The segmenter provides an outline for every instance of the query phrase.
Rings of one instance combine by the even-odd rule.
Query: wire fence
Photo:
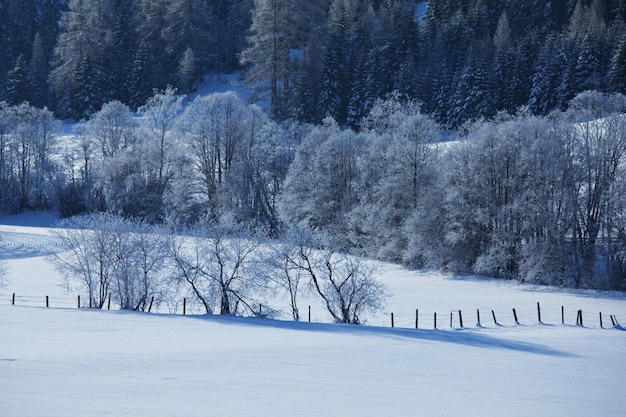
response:
[[[521,310],[513,307],[507,310],[484,307],[473,310],[462,310],[428,311],[417,309],[412,314],[400,313],[389,313],[389,320],[382,323],[391,327],[425,329],[457,329],[475,327],[481,328],[490,327],[541,325],[569,325],[593,328],[606,328],[621,327],[617,315],[610,311],[594,310],[577,308],[571,305],[562,305],[558,307],[546,307],[537,302],[536,309],[525,309]]]
[[[513,307],[508,310],[480,307],[473,310],[460,310],[430,311],[415,309],[415,313],[391,313],[385,318],[379,317],[368,324],[389,327],[423,329],[453,329],[522,326],[537,325],[565,325],[592,328],[622,328],[617,315],[613,312],[578,308],[571,304],[556,307],[550,306],[546,307],[537,302],[536,309],[518,309]],[[79,295],[74,299],[70,296],[43,296],[23,295],[14,293],[0,292],[0,304],[19,306],[55,308],[89,308],[88,299]],[[185,298],[175,303],[168,303],[166,307],[152,300],[144,311],[157,314],[161,313],[190,315],[207,313],[192,299]],[[328,321],[328,315],[309,307],[302,312],[301,321],[319,322]],[[106,310],[117,309],[121,307],[109,298],[101,308]],[[259,316],[263,311],[263,306],[259,304]]]
[[[54,296],[26,295],[13,292],[0,291],[0,305],[8,305],[28,307],[41,307],[52,308],[118,310],[122,308],[119,303],[109,296],[104,302],[101,308],[90,305],[89,297],[78,295],[74,297],[70,296]],[[183,297],[176,300],[158,300],[152,297],[141,311],[157,314],[202,315],[207,313],[205,307],[193,297],[187,298]],[[328,316],[325,311],[313,308],[309,305],[300,311],[300,321],[319,322],[328,321]],[[267,305],[260,304],[255,307],[255,311],[249,315],[274,318],[276,311]]]

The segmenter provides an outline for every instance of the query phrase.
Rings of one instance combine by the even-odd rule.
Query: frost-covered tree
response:
[[[571,247],[567,237],[572,233],[574,214],[573,197],[575,188],[572,165],[573,143],[566,127],[561,124],[523,114],[516,118],[503,120],[491,128],[496,136],[509,138],[500,145],[493,146],[488,131],[477,132],[487,152],[489,164],[496,164],[487,171],[496,177],[488,180],[492,191],[482,197],[493,199],[490,205],[483,206],[482,212],[486,217],[483,226],[487,241],[473,267],[475,271],[487,274],[544,283],[565,284],[571,279],[574,270]],[[505,164],[498,168],[499,163]]]
[[[131,193],[137,193],[146,200],[136,208],[139,212],[153,220],[163,214],[163,196],[175,175],[179,163],[180,153],[180,145],[175,133],[176,123],[182,111],[182,103],[185,97],[181,95],[176,95],[176,89],[169,87],[164,90],[156,93],[138,110],[141,119],[140,130],[141,139],[136,148],[136,156],[141,155],[141,170],[127,179],[133,184],[128,188]]]
[[[113,298],[121,308],[144,311],[148,309],[154,300],[155,307],[161,302],[165,301],[163,297],[164,289],[160,280],[163,271],[166,254],[165,239],[154,227],[141,222],[136,222],[105,213],[100,213],[79,217],[75,217],[61,221],[53,233],[64,250],[57,253],[53,260],[55,266],[63,275],[64,283],[68,290],[87,291],[89,298],[88,307],[102,308],[109,297]]]
[[[374,313],[384,308],[387,295],[386,286],[375,279],[375,269],[363,259],[339,252],[318,237],[307,235],[306,233],[292,246],[285,259],[286,266],[297,270],[305,277],[312,292],[318,296],[328,312],[336,322],[355,324],[363,324],[362,316],[366,313]]]
[[[48,109],[38,109],[24,103],[17,106],[5,106],[0,112],[4,114],[5,130],[4,134],[0,134],[2,138],[2,171],[5,182],[3,187],[2,204],[5,210],[12,212],[19,212],[30,209],[44,209],[53,207],[55,197],[53,180],[56,169],[54,158],[54,153],[57,141],[57,135],[60,130],[60,123]]]
[[[93,116],[85,125],[86,135],[91,138],[97,143],[100,154],[102,158],[106,158],[114,156],[135,143],[137,139],[136,134],[137,122],[132,115],[128,106],[118,101],[112,101],[105,104],[100,111]]]
[[[182,235],[170,235],[168,254],[171,264],[173,281],[188,288],[195,298],[203,307],[207,314],[213,314],[217,308],[220,314],[258,314],[261,297],[268,287],[267,276],[262,272],[258,241],[247,234],[226,215],[218,224],[198,226]]]
[[[246,176],[246,170],[241,168],[251,157],[258,133],[266,121],[256,106],[250,106],[233,92],[227,92],[198,97],[186,108],[179,125],[183,133],[183,138],[190,152],[193,187],[196,201],[205,206],[205,213],[216,220],[221,214],[245,203],[232,200],[240,191],[246,193],[241,187],[247,188],[246,181],[240,176]]]
[[[439,126],[429,117],[421,113],[420,104],[415,101],[403,101],[396,95],[384,100],[378,100],[361,123],[361,128],[367,138],[366,147],[360,162],[363,187],[359,196],[359,203],[353,208],[350,221],[354,243],[368,254],[382,259],[400,261],[406,242],[402,228],[415,209],[432,179],[434,172],[431,163],[435,155],[434,150],[440,136]]]
[[[66,220],[59,223],[63,227],[56,228],[53,232],[58,241],[59,246],[66,249],[57,253],[54,259],[55,268],[63,275],[63,283],[68,291],[73,290],[87,293],[88,299],[88,307],[93,308],[103,308],[110,294],[113,281],[113,268],[114,260],[110,258],[113,254],[109,251],[113,244],[111,240],[112,236],[103,232],[98,233],[96,228],[97,218],[84,217]]]
[[[82,186],[81,194],[86,208],[90,210],[109,208],[120,211],[120,207],[114,203],[115,199],[110,197],[120,198],[123,194],[115,184],[125,181],[126,177],[119,170],[121,162],[125,160],[127,155],[132,154],[136,149],[138,138],[137,134],[138,124],[127,106],[118,101],[113,101],[106,104],[88,121],[83,124],[77,129],[81,135],[76,147],[77,159],[76,165],[80,166],[80,174]],[[104,198],[109,201],[100,201]]]
[[[347,229],[348,215],[358,201],[360,177],[358,160],[361,154],[364,140],[362,136],[350,130],[341,130],[332,119],[326,118],[322,126],[315,127],[306,135],[297,151],[294,161],[290,167],[279,203],[281,218],[290,224],[307,226],[319,231],[326,231],[337,237],[344,236]]]
[[[613,208],[615,204],[615,192],[622,177],[622,166],[626,153],[626,121],[620,113],[614,113],[600,119],[585,120],[575,125],[575,135],[578,145],[575,152],[576,179],[579,186],[577,201],[575,240],[582,267],[575,286],[607,286],[606,273],[598,274],[596,262],[603,251],[614,251]],[[590,103],[588,99],[583,101],[584,93],[573,100],[572,107],[580,112],[578,101],[582,103]],[[611,97],[605,97],[597,93],[592,93],[597,99],[592,101],[609,104]],[[622,95],[620,100],[622,112],[626,104]],[[594,276],[601,282],[593,282]],[[606,267],[610,271],[610,264]]]

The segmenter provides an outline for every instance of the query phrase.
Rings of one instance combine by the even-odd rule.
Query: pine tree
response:
[[[352,86],[348,108],[347,121],[349,126],[353,128],[357,128],[361,120],[367,113],[374,102],[375,98],[370,95],[371,91],[368,85],[369,81],[369,75],[367,69],[367,60],[369,51],[372,49],[372,42],[370,35],[374,17],[373,9],[370,7],[366,15],[362,17],[356,27],[352,44],[351,52]]]
[[[626,94],[626,37],[614,52],[608,76],[609,89],[613,92]]]
[[[246,31],[250,25],[250,4],[252,3],[247,0],[216,0],[211,2],[210,19],[210,42],[209,49],[211,54],[209,65],[219,71],[228,72],[238,68],[239,64],[238,53],[243,50],[246,44]]]
[[[189,59],[188,48],[193,52],[194,65],[200,74],[206,72],[211,66],[211,41],[209,37],[211,33],[209,25],[211,21],[208,2],[201,0],[169,0],[164,14],[162,35],[165,51],[166,70],[170,73],[175,83],[180,74],[179,68],[184,59]],[[193,78],[197,75],[194,70]]]
[[[553,36],[547,39],[538,58],[536,65],[536,69],[532,79],[532,86],[528,103],[530,108],[534,113],[544,115],[559,107],[560,103],[567,102],[559,96],[559,93],[564,94],[567,90],[563,91],[562,83],[564,70],[566,67],[565,57],[561,47],[561,43],[559,38]]]
[[[468,64],[460,76],[454,96],[450,117],[450,121],[454,126],[458,126],[467,121],[482,118],[491,118],[495,113],[495,107],[493,101],[492,75],[489,63],[492,62],[490,51],[476,50],[472,53]]]
[[[150,81],[151,79],[151,74],[148,68],[148,55],[147,48],[142,44],[140,44],[133,55],[132,66],[129,76],[127,87],[128,91],[128,104],[131,108],[136,109],[145,103],[145,102],[152,93]]]
[[[352,69],[350,60],[352,15],[354,11],[349,9],[349,4],[347,0],[335,0],[331,7],[328,39],[325,49],[325,55],[322,79],[322,88],[320,100],[320,105],[323,115],[333,117],[339,124],[343,124],[347,121],[349,103],[352,90],[351,79]]]
[[[61,21],[62,31],[59,36],[54,52],[54,60],[53,69],[50,75],[51,88],[58,98],[57,110],[62,116],[79,118],[87,116],[98,110],[102,104],[114,98],[115,90],[113,86],[115,69],[108,66],[115,54],[111,26],[113,18],[111,4],[111,0],[70,0],[67,11],[63,13]]]
[[[111,97],[128,104],[132,93],[129,89],[131,74],[133,67],[133,56],[138,47],[136,30],[133,26],[133,20],[139,12],[136,1],[118,0],[112,0],[111,25],[111,54],[109,54],[105,62],[106,71],[110,74],[112,92]]]
[[[604,80],[611,53],[607,40],[607,29],[603,17],[603,13],[597,0],[593,0],[588,8],[583,8],[581,0],[578,2],[569,22],[564,39],[569,60],[572,82],[567,94],[567,100],[573,98],[577,93],[587,90],[605,90]]]
[[[173,78],[172,65],[176,64],[166,60],[165,42],[162,36],[165,24],[166,0],[137,0],[137,7],[139,11],[134,22],[135,28],[137,45],[134,53],[131,80],[131,84],[139,81],[134,77],[137,70],[137,60],[139,56],[142,61],[141,70],[146,76],[144,81],[149,86],[148,97],[153,89],[161,89],[174,82]],[[134,95],[144,96],[144,91],[131,93]]]
[[[19,55],[13,68],[8,73],[6,79],[6,89],[4,98],[11,104],[19,104],[25,101],[27,101],[33,89],[28,76],[28,72],[26,62],[23,55]]]
[[[43,107],[47,104],[48,94],[47,74],[49,69],[47,58],[47,55],[44,49],[42,37],[37,33],[34,38],[30,60],[28,64],[28,78],[33,88],[28,97],[28,101],[34,106],[39,107]]]
[[[241,53],[241,64],[249,67],[247,71],[248,79],[253,85],[257,85],[256,91],[258,95],[264,95],[269,92],[269,98],[274,116],[279,117],[286,111],[284,105],[286,89],[288,90],[290,77],[289,68],[289,52],[291,48],[290,40],[287,34],[287,29],[290,25],[288,13],[288,0],[254,0],[254,7],[252,11],[252,20],[248,40],[248,47]]]
[[[317,31],[313,31],[310,36],[305,48],[304,48],[302,60],[295,65],[294,81],[293,86],[295,93],[291,100],[292,106],[295,110],[293,116],[303,122],[319,124],[323,120],[324,116],[319,106],[320,100],[322,82],[321,81],[323,62],[319,57],[323,56],[322,43]]]

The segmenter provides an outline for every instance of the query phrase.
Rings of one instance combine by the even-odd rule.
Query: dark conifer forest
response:
[[[377,99],[393,92],[423,102],[423,109],[446,127],[457,127],[466,121],[528,106],[533,113],[544,115],[555,109],[565,110],[570,99],[584,90],[626,93],[626,7],[621,0],[432,0],[425,2],[414,0],[71,0],[6,0],[0,2],[0,98],[13,105],[27,101],[36,107],[47,106],[60,118],[81,119],[93,115],[106,103],[115,99],[136,110],[156,90],[171,85],[183,93],[191,92],[206,72],[230,72],[242,69],[258,92],[271,100],[273,117],[319,123],[325,116],[332,116],[339,124],[355,127]]]

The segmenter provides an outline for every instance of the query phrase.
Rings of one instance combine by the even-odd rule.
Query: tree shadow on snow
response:
[[[401,339],[407,339],[455,344],[486,349],[502,349],[558,357],[576,357],[576,355],[539,344],[509,340],[480,333],[480,330],[453,330],[423,329],[387,328],[372,326],[361,326],[344,324],[299,322],[275,320],[260,318],[246,318],[227,316],[193,316],[221,323],[236,325],[246,325],[258,327],[266,327],[284,330],[346,334],[357,336],[378,337]]]

